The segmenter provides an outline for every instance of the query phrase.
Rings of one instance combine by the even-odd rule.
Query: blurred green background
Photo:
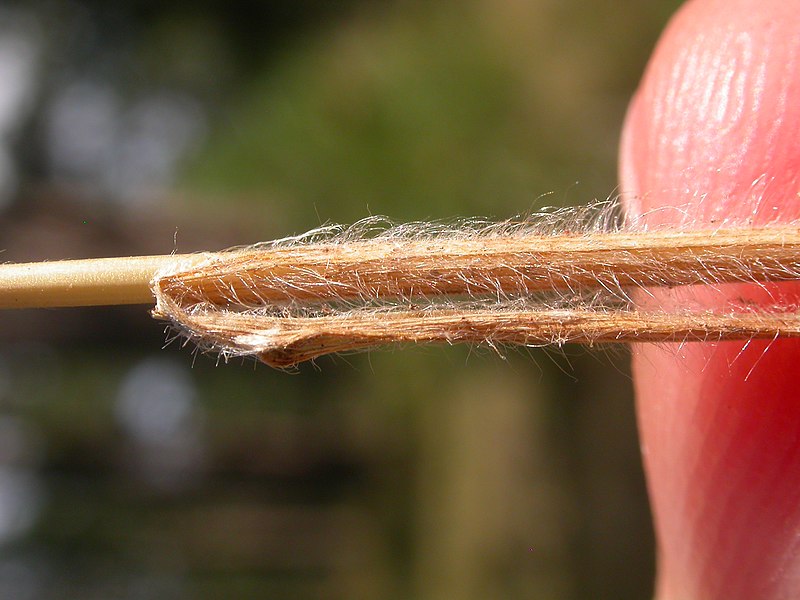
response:
[[[115,598],[645,599],[652,595],[653,543],[637,446],[627,353],[622,349],[508,350],[502,358],[486,348],[405,348],[323,359],[290,375],[241,360],[225,365],[175,343],[165,346],[165,327],[149,318],[146,307],[4,312],[0,325],[0,599]],[[623,114],[653,45],[678,1],[452,0],[185,2],[46,0],[0,5],[0,246],[3,262],[211,250],[299,233],[317,226],[381,213],[399,221],[479,216],[504,218],[547,205],[580,204],[616,194],[616,151]]]

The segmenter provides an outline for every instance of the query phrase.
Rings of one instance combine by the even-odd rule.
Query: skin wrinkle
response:
[[[657,100],[654,110],[657,118],[661,118],[674,107],[678,109],[679,114],[683,112],[683,106],[688,90],[675,85],[675,92],[674,97],[669,98],[662,103]],[[672,81],[687,82],[691,80],[687,75],[695,70],[695,64],[699,59],[696,53],[688,52],[683,56],[684,60],[678,60],[672,76]],[[663,139],[658,142],[670,144],[675,153],[680,156],[685,151],[689,137],[689,131],[676,135],[669,135],[665,134]],[[651,149],[654,155],[660,144],[656,144]],[[665,91],[667,96],[671,95],[671,91]],[[656,94],[657,99],[662,94]]]
[[[668,85],[670,80],[679,82],[671,88],[680,89],[683,99],[672,103],[662,103],[659,99],[653,100],[653,118],[660,137],[651,145],[653,149],[662,148],[666,145],[671,147],[671,151],[667,153],[656,152],[655,161],[655,172],[662,171],[667,168],[684,173],[691,179],[696,169],[691,167],[701,164],[713,164],[715,169],[719,169],[719,162],[709,157],[709,149],[713,154],[719,147],[725,147],[728,155],[734,158],[716,180],[725,180],[724,174],[735,168],[745,160],[756,163],[759,173],[763,173],[763,157],[744,156],[751,135],[746,136],[736,151],[731,152],[731,144],[726,142],[732,135],[721,135],[717,128],[709,126],[708,110],[699,111],[698,106],[692,106],[689,94],[686,87],[699,77],[697,73],[709,68],[707,62],[700,61],[696,66],[690,66],[697,61],[696,45],[704,43],[702,39],[681,52],[676,61],[680,65],[688,61],[690,68],[674,69],[667,83],[661,82],[661,87]],[[687,148],[686,141],[689,135],[710,138],[709,143],[705,144],[704,156],[694,156],[694,148]],[[759,109],[762,83],[757,86],[750,98],[751,105],[747,107],[747,112],[752,114]],[[722,189],[719,195],[726,196],[742,197],[737,191]],[[703,128],[699,133],[688,123],[703,123]],[[703,78],[704,89],[710,89],[709,78]],[[636,189],[659,189],[646,185],[636,185]],[[657,97],[662,91],[657,88],[653,94]],[[742,106],[738,112],[740,117],[745,110]],[[630,178],[629,172],[624,172],[623,176]],[[729,112],[719,107],[720,112]],[[724,95],[725,90],[721,90],[720,95]],[[713,49],[707,52],[715,53]],[[697,104],[702,107],[702,102]]]

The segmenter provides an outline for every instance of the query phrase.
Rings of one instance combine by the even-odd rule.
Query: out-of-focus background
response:
[[[0,317],[0,597],[20,599],[348,598],[383,599],[587,598],[646,599],[652,594],[653,544],[637,445],[627,356],[624,350],[508,351],[503,358],[484,348],[403,348],[317,361],[290,375],[248,362],[222,365],[175,343],[164,348],[164,325],[151,320],[143,307],[4,312]],[[596,2],[581,0],[252,0],[248,2],[55,0],[6,2],[0,9],[0,260],[13,261],[213,250],[302,232],[321,224],[384,214],[398,221],[479,216],[504,218],[546,205],[579,204],[616,193],[616,147],[624,111],[659,32],[679,0]]]

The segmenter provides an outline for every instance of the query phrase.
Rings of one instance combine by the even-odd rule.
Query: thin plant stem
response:
[[[800,335],[800,317],[792,306],[755,311],[741,307],[719,311],[639,312],[630,297],[631,289],[696,285],[716,286],[733,282],[760,283],[800,279],[800,227],[782,226],[749,229],[625,231],[549,234],[512,223],[477,230],[465,228],[440,231],[389,230],[371,238],[349,233],[320,240],[314,235],[218,253],[116,258],[0,265],[0,309],[155,303],[154,315],[171,321],[188,337],[225,355],[251,354],[274,366],[284,367],[327,353],[398,342],[461,342],[534,345],[570,342],[589,344],[609,342],[768,338]]]
[[[154,297],[151,288],[152,281],[159,271],[172,267],[179,261],[188,261],[190,256],[159,256],[123,257],[29,263],[13,263],[0,265],[0,309],[21,308],[71,307],[154,303]]]
[[[800,278],[800,228],[734,229],[730,230],[513,236],[473,239],[377,240],[269,247],[203,254],[108,258],[0,265],[0,308],[65,307],[148,303],[154,300],[153,284],[165,292],[180,290],[185,298],[225,304],[233,296],[243,303],[357,298],[365,295],[378,298],[493,292],[533,292],[542,290],[614,286],[669,286],[740,281],[774,281]]]
[[[555,235],[500,235],[461,239],[454,237],[411,239],[382,238],[342,242],[245,249],[233,254],[222,254],[201,266],[163,277],[156,286],[164,293],[182,294],[184,301],[249,304],[312,302],[323,300],[349,301],[380,300],[402,298],[490,294],[507,296],[554,290],[597,289],[724,283],[738,281],[774,281],[800,278],[800,228],[779,228],[690,231],[623,232]]]
[[[675,342],[768,339],[800,336],[800,313],[712,312],[644,313],[623,310],[603,312],[580,308],[556,310],[477,310],[399,311],[380,314],[352,314],[337,316],[289,318],[240,313],[212,312],[193,314],[174,307],[169,315],[190,337],[199,336],[198,343],[234,355],[252,355],[274,368],[285,368],[332,353],[352,352],[389,344],[454,343],[488,344],[494,348],[500,345],[547,346],[575,343],[591,346],[601,344],[635,342]]]

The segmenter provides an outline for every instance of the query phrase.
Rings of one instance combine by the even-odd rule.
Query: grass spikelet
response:
[[[719,286],[734,282],[756,283],[794,280],[800,278],[800,228],[794,225],[751,229],[729,222],[713,231],[623,226],[613,203],[580,210],[557,210],[498,223],[475,220],[448,224],[415,223],[396,226],[374,217],[349,227],[327,226],[300,236],[217,254],[184,268],[163,270],[153,281],[157,317],[168,319],[202,348],[220,352],[225,357],[251,355],[275,367],[286,367],[333,352],[348,352],[385,344],[430,342],[536,346],[572,342],[592,345],[606,342],[717,340],[800,335],[800,320],[795,307],[779,306],[755,311],[749,306],[726,305],[714,311],[703,309],[679,311],[637,310],[631,297],[634,290],[665,286]]]

